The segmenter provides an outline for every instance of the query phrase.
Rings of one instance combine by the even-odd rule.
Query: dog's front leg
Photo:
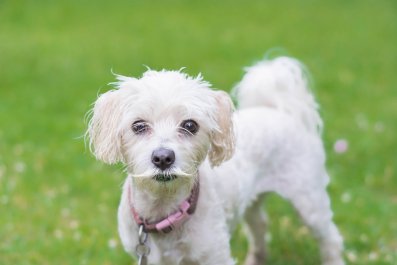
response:
[[[209,209],[209,212],[205,213],[201,213],[200,211],[190,219],[184,236],[189,245],[189,254],[182,260],[181,265],[235,265],[236,263],[231,255],[230,246],[230,237],[229,230],[226,225],[226,220],[224,220],[223,216],[218,213],[214,215],[210,214],[216,212],[216,209]]]
[[[230,251],[230,247],[228,243],[226,244],[219,244],[215,246],[215,244],[214,244],[212,249],[205,257],[202,262],[197,263],[203,265],[217,265],[221,264],[228,265],[235,265],[236,263],[234,259],[232,257]]]
[[[138,243],[138,230],[137,226],[133,221],[130,211],[126,194],[124,192],[122,195],[120,204],[118,210],[118,230],[120,239],[125,250],[128,253],[132,256],[135,256],[135,250]]]

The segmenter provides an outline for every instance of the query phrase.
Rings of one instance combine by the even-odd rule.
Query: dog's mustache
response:
[[[173,168],[172,170],[164,171],[162,171],[154,169],[150,169],[145,171],[141,173],[135,174],[130,174],[135,178],[149,178],[158,175],[163,175],[168,176],[175,175],[179,177],[193,177],[198,173],[196,172],[191,172],[193,173],[186,172],[179,168]]]

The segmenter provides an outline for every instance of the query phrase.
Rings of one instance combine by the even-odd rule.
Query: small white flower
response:
[[[108,247],[112,249],[116,248],[118,244],[116,239],[113,239],[113,238],[109,240],[108,243]]]
[[[17,173],[23,173],[25,170],[25,163],[21,161],[18,161],[20,162],[16,162],[14,165],[14,168]]]
[[[56,197],[57,193],[55,189],[48,189],[45,193],[48,198],[50,199],[54,199]]]
[[[347,192],[344,192],[341,197],[341,201],[344,203],[348,203],[350,202],[352,198],[351,199],[351,194]]]
[[[54,234],[55,238],[60,239],[64,238],[63,237],[63,233],[60,229],[56,229],[54,232]]]
[[[69,224],[69,227],[72,229],[77,229],[79,226],[79,222],[76,220],[71,220]]]
[[[368,259],[372,261],[373,261],[377,260],[379,256],[378,253],[377,253],[373,251],[374,252],[370,252],[368,256]]]
[[[81,237],[81,233],[77,231],[73,234],[73,239],[76,241],[80,241],[82,236]]]
[[[357,255],[352,251],[347,251],[346,254],[347,258],[350,262],[355,263],[357,260]]]
[[[68,217],[70,214],[70,209],[68,208],[63,208],[61,211],[62,218],[63,217]]]

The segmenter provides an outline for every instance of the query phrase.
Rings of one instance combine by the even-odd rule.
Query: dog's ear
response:
[[[232,118],[233,111],[234,107],[229,95],[223,91],[214,91],[217,107],[215,119],[219,127],[212,131],[210,136],[211,144],[210,149],[208,154],[210,162],[212,167],[220,165],[223,162],[229,160],[232,156],[234,152],[235,143],[234,128]]]
[[[122,100],[121,90],[111,90],[101,95],[95,103],[92,112],[92,116],[89,122],[88,129],[86,134],[89,138],[90,149],[97,159],[104,161],[105,163],[112,164],[122,161],[121,146],[121,135],[120,126],[122,113],[122,109],[121,98]]]

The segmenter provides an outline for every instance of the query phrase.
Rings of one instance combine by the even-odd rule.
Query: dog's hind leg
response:
[[[303,190],[289,190],[293,192],[284,193],[283,196],[290,200],[300,215],[305,224],[310,228],[320,245],[321,256],[323,265],[343,265],[344,263],[342,256],[343,242],[342,238],[336,226],[332,220],[333,213],[330,207],[330,200],[325,188],[313,188],[308,189],[303,188]]]
[[[261,195],[250,207],[246,210],[245,217],[245,222],[247,226],[247,230],[249,243],[249,250],[244,265],[264,265],[266,257],[265,235],[267,223],[267,217],[263,208],[263,201],[264,195]]]

